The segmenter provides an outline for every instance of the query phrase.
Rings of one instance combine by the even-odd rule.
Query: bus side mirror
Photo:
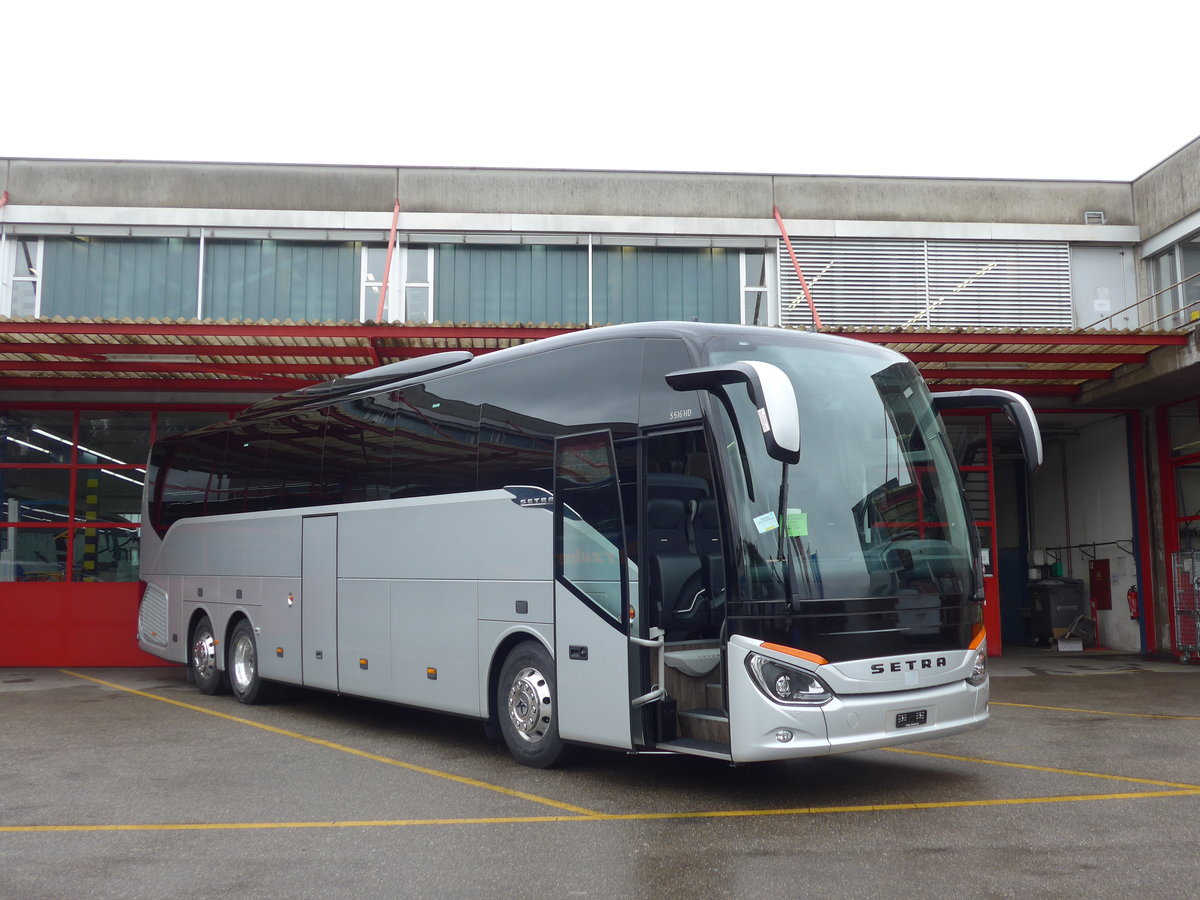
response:
[[[726,365],[694,368],[668,373],[665,378],[669,386],[678,391],[702,390],[711,391],[718,387],[736,383],[745,383],[750,397],[758,412],[758,419],[769,455],[778,461],[794,464],[800,460],[800,429],[798,407],[794,389],[788,376],[775,365],[760,361],[737,361]]]
[[[1001,408],[1017,426],[1022,450],[1029,473],[1039,470],[1043,460],[1043,450],[1040,432],[1033,409],[1025,398],[1013,392],[988,388],[976,388],[962,391],[933,393],[931,397],[934,410],[939,413],[947,409],[978,408]]]

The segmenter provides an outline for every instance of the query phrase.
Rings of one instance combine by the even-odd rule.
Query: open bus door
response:
[[[635,634],[641,618],[637,568],[627,557],[617,464],[609,431],[558,439],[555,451],[555,647],[560,738],[632,750],[635,741],[634,710],[662,695],[657,685],[649,694],[635,698],[631,685],[640,682],[645,655],[661,641],[640,639]]]

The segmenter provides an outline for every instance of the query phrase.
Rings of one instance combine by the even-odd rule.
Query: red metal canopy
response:
[[[195,320],[115,320],[0,318],[0,390],[143,390],[279,392],[398,360],[451,349],[468,349],[478,354],[588,327],[574,324],[407,324],[201,321]],[[1120,366],[1144,364],[1148,354],[1160,347],[1187,344],[1186,332],[1162,331],[952,329],[939,331],[905,329],[883,330],[832,327],[821,330],[888,346],[912,358],[934,390],[977,384],[1008,388],[1031,397],[1075,397],[1086,382],[1109,380]]]

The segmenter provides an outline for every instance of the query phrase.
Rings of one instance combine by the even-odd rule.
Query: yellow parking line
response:
[[[1180,789],[1186,793],[1200,792],[1200,785],[1196,785],[1120,775],[1082,771],[987,759],[916,750],[900,747],[884,748],[889,752],[971,763],[1004,767],[1055,774],[1075,776],[1168,788]]]
[[[26,825],[0,826],[0,833],[198,831],[296,829],[379,828],[428,826],[495,825],[703,819],[722,819],[850,813],[931,810],[1115,800],[1131,800],[1193,796],[1200,796],[1200,790],[1165,791],[986,799],[955,801],[787,808],[775,809],[699,811],[649,813],[596,813],[580,816],[495,817],[465,818],[344,821],[308,821],[286,822],[76,825]]]
[[[347,754],[470,786],[484,789],[585,816],[595,815],[594,811],[533,794],[502,787],[479,780],[442,771],[376,754],[247,719],[220,712],[124,686],[63,668],[62,673],[87,681],[138,696],[256,728],[275,734],[303,741]]]
[[[1200,721],[1200,716],[1192,716],[1161,714],[1145,714],[1107,711],[1080,708],[1060,707],[1006,702],[990,701],[990,705],[1006,707],[1082,713],[1115,717],[1123,717],[1191,721]]]

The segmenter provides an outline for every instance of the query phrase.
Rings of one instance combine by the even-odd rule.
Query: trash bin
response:
[[[1032,611],[1030,623],[1034,644],[1050,643],[1056,638],[1066,633],[1077,620],[1085,614],[1084,603],[1084,584],[1082,580],[1066,578],[1048,578],[1029,583],[1028,587],[1032,600]]]

